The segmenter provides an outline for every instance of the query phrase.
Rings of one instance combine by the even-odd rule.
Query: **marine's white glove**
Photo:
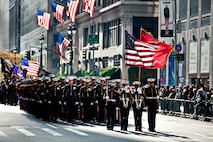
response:
[[[109,98],[109,96],[104,97],[108,100]]]
[[[142,90],[139,88],[137,88],[137,90],[138,94],[142,94]]]

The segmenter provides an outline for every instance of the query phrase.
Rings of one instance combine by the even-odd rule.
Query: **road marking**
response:
[[[0,136],[6,137],[8,135],[4,134],[1,130],[0,132]]]
[[[29,131],[25,129],[15,129],[27,136],[35,136],[35,134],[34,134]]]
[[[82,136],[89,136],[89,135],[83,132],[73,129],[68,127],[69,128],[63,128],[66,130],[74,133]]]
[[[197,133],[194,133],[194,135],[200,136],[208,139],[212,139],[213,141],[213,137],[208,137],[205,135]]]
[[[56,129],[58,128],[52,125],[47,123],[45,124],[55,129]]]
[[[53,135],[54,136],[63,136],[63,135],[55,131],[48,128],[40,128],[43,130]]]
[[[29,128],[29,126],[20,126],[16,125],[18,126],[15,125],[14,126],[10,126],[10,128],[20,129],[23,128]]]

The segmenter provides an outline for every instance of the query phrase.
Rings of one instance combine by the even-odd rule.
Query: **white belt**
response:
[[[108,101],[115,102],[117,101],[115,99],[111,99]]]
[[[146,97],[146,99],[157,99],[157,97]]]

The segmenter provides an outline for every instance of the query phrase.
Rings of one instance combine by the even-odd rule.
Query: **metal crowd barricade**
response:
[[[185,117],[194,118],[195,112],[196,111],[195,106],[195,102],[193,101],[181,99],[176,99],[164,98],[160,98],[158,102],[158,112],[163,114],[179,116],[180,117]],[[205,120],[207,119],[213,121],[213,103],[207,102],[206,101],[206,105],[204,107],[203,112],[203,116]]]

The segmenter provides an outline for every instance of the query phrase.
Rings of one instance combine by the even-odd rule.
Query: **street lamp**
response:
[[[16,64],[16,60],[17,48],[15,46],[13,49],[13,53],[15,54],[14,59],[14,64]]]
[[[70,69],[69,75],[72,75],[73,73],[72,65],[73,57],[73,51],[72,47],[73,43],[73,34],[77,33],[76,32],[76,30],[75,25],[73,25],[69,24],[67,31],[68,35],[68,38],[70,42],[70,59],[69,63]]]
[[[41,44],[40,51],[40,70],[42,70],[42,60],[43,62],[42,55],[42,46],[44,42],[44,38],[43,33],[39,38],[40,46]]]

